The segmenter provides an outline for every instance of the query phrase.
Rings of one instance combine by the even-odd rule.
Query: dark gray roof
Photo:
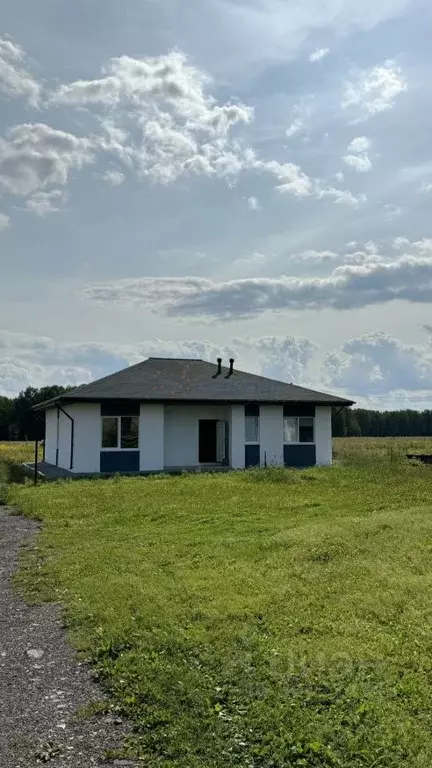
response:
[[[152,358],[89,384],[84,385],[61,396],[61,402],[79,401],[128,400],[151,401],[207,401],[220,402],[313,403],[340,406],[351,405],[352,401],[328,394],[236,370],[230,376],[228,367],[222,367],[222,373],[218,375],[218,365],[201,360],[191,359]],[[51,401],[38,406],[43,408],[53,403]]]

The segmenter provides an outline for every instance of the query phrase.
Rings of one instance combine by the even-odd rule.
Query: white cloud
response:
[[[391,393],[400,394],[414,392],[421,393],[432,390],[432,347],[429,342],[424,345],[408,345],[382,332],[363,335],[346,342],[340,350],[331,352],[325,357],[324,364],[328,379],[329,386],[338,388],[351,392],[353,397],[360,396],[371,398],[379,396],[387,396]]]
[[[312,371],[308,370],[317,353],[317,346],[305,337],[287,336],[266,336],[255,338],[232,338],[229,344],[241,358],[245,358],[253,364],[257,373],[283,381],[301,383],[305,385],[312,383],[311,379]]]
[[[72,170],[79,169],[85,164],[93,162],[92,143],[88,138],[80,138],[70,133],[56,130],[44,124],[22,124],[10,129],[6,139],[0,138],[0,188],[15,195],[26,196],[52,185],[65,185]]]
[[[343,157],[345,164],[359,172],[369,172],[372,168],[372,164],[367,154],[363,154],[361,155],[347,155]]]
[[[356,154],[350,154],[343,157],[344,163],[359,172],[367,172],[371,170],[372,164],[368,154],[371,144],[370,140],[364,136],[353,139],[347,148],[348,152],[354,153]]]
[[[11,129],[5,138],[0,138],[0,187],[13,194],[21,196],[33,195],[27,207],[40,215],[57,209],[53,203],[59,192],[50,188],[66,185],[70,172],[96,161],[98,154],[105,153],[139,177],[163,184],[170,184],[186,175],[215,176],[232,184],[243,171],[267,172],[276,178],[276,190],[282,194],[321,199],[326,197],[355,206],[362,202],[348,190],[324,188],[319,180],[310,178],[296,163],[259,159],[249,144],[232,134],[236,126],[249,124],[255,115],[252,108],[240,102],[219,104],[209,92],[211,80],[205,73],[190,64],[184,54],[174,51],[165,56],[136,59],[126,56],[112,58],[97,80],[80,80],[59,86],[48,99],[47,104],[73,108],[92,108],[92,114],[99,128],[98,134],[83,138],[40,123],[18,125]],[[296,117],[288,134],[305,129],[305,119],[310,113],[310,104],[303,102],[293,110]],[[99,175],[114,186],[119,186],[126,178],[121,168],[107,170]],[[4,48],[8,56],[20,61],[23,56],[21,49],[8,43]],[[249,206],[257,211],[255,198],[251,196]]]
[[[253,112],[244,105],[227,104],[222,106],[217,105],[214,99],[206,94],[206,89],[211,79],[202,72],[188,63],[187,58],[183,53],[173,51],[165,56],[136,59],[126,56],[112,58],[103,72],[103,78],[89,81],[81,80],[62,86],[51,96],[52,102],[82,107],[91,104],[100,104],[111,107],[121,103],[128,102],[139,108],[146,108],[149,103],[168,104],[178,116],[189,121],[192,127],[197,120],[199,127],[209,133],[226,134],[232,125],[240,121],[250,121]]]
[[[272,174],[277,180],[277,192],[302,197],[313,195],[319,198],[329,195],[340,201],[357,204],[352,195],[344,191],[324,192],[316,188],[317,182],[309,178],[297,164],[272,160],[265,161],[258,158],[252,148],[231,136],[232,129],[239,124],[247,125],[253,118],[253,110],[242,103],[218,104],[208,91],[211,80],[203,72],[189,64],[183,53],[173,52],[157,58],[134,59],[124,56],[111,60],[101,79],[90,81],[77,81],[68,85],[62,85],[52,96],[53,103],[84,107],[91,105],[110,109],[107,118],[101,120],[101,126],[106,135],[100,138],[100,146],[134,169],[138,174],[163,184],[172,183],[185,174],[211,175],[230,180],[234,179],[244,170],[254,170]],[[310,105],[302,101],[294,110],[295,119],[287,134],[291,135],[305,128],[305,119],[310,113]],[[129,106],[134,110],[127,113],[134,123],[133,130],[129,133],[121,122],[124,109]],[[141,138],[136,140],[137,127]]]
[[[122,303],[129,304],[174,317],[242,318],[259,315],[267,311],[276,311],[332,308],[338,310],[344,310],[403,300],[413,303],[428,303],[432,301],[432,255],[404,255],[392,262],[385,258],[379,259],[376,254],[369,254],[371,258],[365,263],[358,264],[346,263],[338,266],[326,277],[304,277],[252,278],[219,282],[199,277],[171,277],[157,278],[149,277],[123,280],[104,284],[89,286],[83,293],[88,299],[104,304]]]
[[[312,52],[309,56],[309,60],[311,63],[315,63],[320,61],[324,59],[330,53],[330,49],[328,48],[319,48]]]
[[[290,260],[294,261],[307,262],[322,264],[331,261],[337,260],[341,258],[340,254],[333,251],[327,250],[319,251],[312,249],[311,249],[292,255]]]
[[[0,213],[0,232],[1,232],[10,226],[10,218],[7,214]]]
[[[427,183],[425,182],[422,186],[420,191],[424,193],[428,193],[432,192],[432,183]]]
[[[108,170],[101,174],[101,178],[109,183],[113,186],[117,187],[123,184],[126,178],[122,172],[113,170]]]
[[[288,193],[298,197],[303,197],[312,194],[313,190],[313,184],[311,179],[303,172],[299,166],[292,163],[280,163],[277,161],[269,161],[265,162],[257,160],[254,164],[254,167],[270,173],[275,176],[278,182],[276,189],[279,193],[283,194]]]
[[[356,196],[349,190],[343,190],[332,187],[325,187],[323,188],[318,185],[316,189],[316,194],[318,198],[322,198],[329,197],[334,199],[335,203],[345,205],[356,208],[364,204],[368,198],[363,194]]]
[[[23,49],[6,38],[0,38],[0,93],[12,98],[25,98],[31,107],[39,107],[41,88],[40,84],[36,82],[26,70],[23,65],[26,59]]]
[[[55,190],[55,189],[48,192],[40,191],[34,193],[31,197],[26,200],[26,206],[28,210],[40,216],[43,216],[50,213],[57,212],[61,210],[58,205],[64,202],[66,198],[65,193],[61,190]]]
[[[386,60],[383,65],[360,71],[354,79],[346,83],[342,103],[342,108],[358,107],[365,118],[388,110],[394,107],[396,98],[403,92],[407,90],[407,82],[401,68],[394,61]]]
[[[257,197],[252,196],[247,199],[247,201],[249,209],[253,211],[257,211],[261,210],[261,207],[259,201]]]
[[[367,152],[371,147],[371,143],[369,139],[365,136],[361,136],[353,139],[347,148],[349,152],[360,153]]]
[[[292,113],[292,120],[286,132],[287,137],[291,138],[301,133],[307,133],[308,131],[307,124],[311,117],[312,113],[312,97],[309,98],[302,101],[293,108]]]
[[[361,265],[369,263],[383,262],[390,261],[384,256],[379,254],[376,250],[372,248],[372,244],[366,244],[363,250],[352,250],[348,252],[344,251],[339,252],[327,250],[319,251],[312,249],[291,255],[290,261],[302,263],[303,261],[309,265],[317,265],[321,266],[336,262],[347,265],[348,264]]]
[[[368,240],[365,244],[364,248],[367,253],[371,255],[377,255],[379,254],[379,250],[378,245],[372,240]]]
[[[300,118],[295,118],[290,125],[286,131],[286,137],[291,138],[300,133],[304,130],[304,121]]]
[[[98,106],[109,110],[109,115],[103,128],[109,131],[108,140],[101,138],[101,147],[118,155],[119,159],[133,165],[139,175],[147,176],[161,183],[171,183],[184,174],[214,175],[224,177],[235,176],[250,165],[253,152],[229,136],[237,124],[249,124],[253,118],[253,109],[242,103],[219,104],[207,91],[212,80],[200,70],[189,64],[186,55],[174,51],[165,56],[136,59],[126,56],[111,59],[101,79],[89,81],[80,80],[60,87],[51,97],[52,103],[78,107]],[[127,134],[122,123],[125,112],[133,124],[135,140],[128,136],[128,150],[125,157],[125,139]]]
[[[121,167],[98,173],[100,177],[114,186],[120,186],[125,179],[122,166],[141,178],[168,185],[187,175],[217,177],[232,186],[242,172],[252,171],[270,174],[275,178],[277,192],[301,198],[330,199],[357,208],[365,199],[361,196],[357,197],[348,190],[337,189],[309,176],[295,163],[260,159],[250,145],[234,132],[238,126],[247,126],[254,118],[254,110],[241,102],[218,103],[208,91],[212,81],[204,72],[189,63],[185,54],[173,50],[169,55],[137,59],[126,56],[112,58],[98,79],[77,81],[59,86],[49,97],[44,105],[91,109],[99,131],[83,138],[39,122],[14,126],[0,142],[0,189],[18,196],[29,197],[26,208],[40,215],[58,210],[61,194],[58,188],[66,185],[71,172],[95,162],[103,152],[111,156],[111,163]],[[311,103],[304,101],[294,108],[294,120],[287,132],[290,136],[306,129],[306,119],[311,113]],[[24,61],[24,51],[8,41],[1,41],[3,58],[15,63]],[[250,197],[248,203],[251,210],[259,210],[258,198]],[[358,158],[356,165],[366,162]]]

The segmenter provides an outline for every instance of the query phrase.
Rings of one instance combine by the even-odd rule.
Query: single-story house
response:
[[[46,421],[45,444],[45,462],[76,474],[89,474],[125,472],[138,473],[224,467],[239,469],[254,466],[279,465],[301,467],[332,464],[332,409],[353,405],[349,400],[237,370],[231,358],[229,367],[223,366],[220,357],[216,364],[197,359],[152,358],[64,394],[35,408],[45,410]]]

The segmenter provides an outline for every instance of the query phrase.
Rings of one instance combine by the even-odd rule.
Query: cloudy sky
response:
[[[432,9],[428,0],[192,0],[76,0],[72,4],[61,0],[3,0],[0,45],[0,393],[13,394],[28,385],[90,381],[150,355],[204,357],[235,356],[238,367],[348,395],[365,406],[430,408],[432,400],[432,149],[430,123],[432,111],[430,34]]]

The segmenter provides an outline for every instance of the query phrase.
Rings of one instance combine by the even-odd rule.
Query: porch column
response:
[[[230,428],[229,434],[230,444],[230,466],[234,469],[245,469],[245,412],[244,405],[234,405],[231,407]]]
[[[260,408],[260,462],[261,466],[284,466],[284,446],[283,423],[283,406],[263,405]]]
[[[315,415],[315,432],[316,454],[316,464],[320,466],[328,466],[332,465],[332,411],[330,406],[316,406]]]
[[[157,404],[141,404],[140,409],[139,439],[140,459],[140,471],[159,471],[164,469],[164,406]]]

